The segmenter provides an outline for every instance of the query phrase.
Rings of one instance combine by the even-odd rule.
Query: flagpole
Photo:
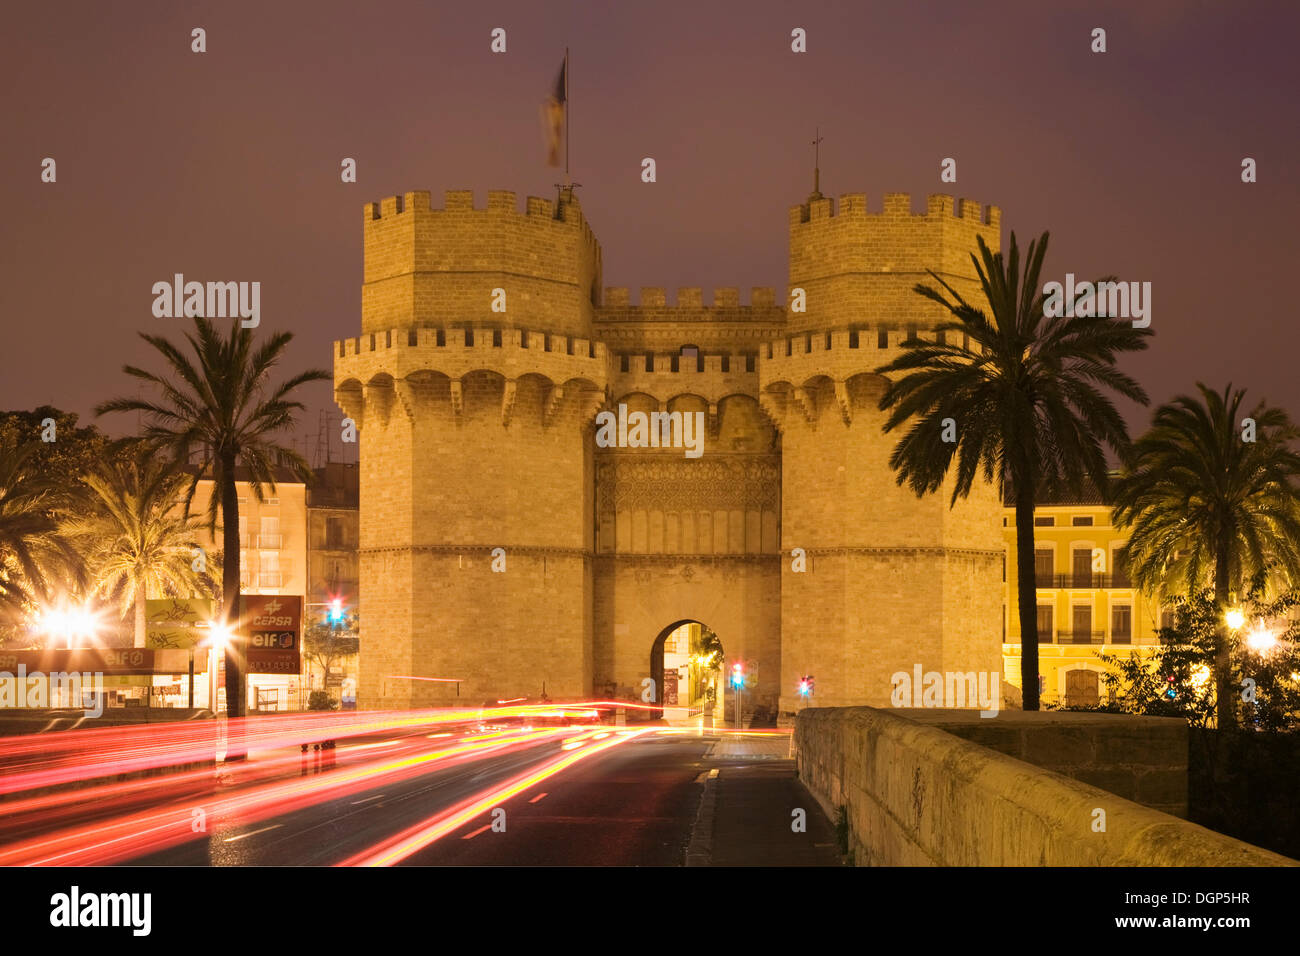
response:
[[[566,186],[570,186],[570,199],[571,197],[571,181],[569,163],[570,108],[569,79],[569,49],[566,45],[565,63],[564,67],[565,87],[564,92],[565,100],[564,104],[565,114],[565,172]]]

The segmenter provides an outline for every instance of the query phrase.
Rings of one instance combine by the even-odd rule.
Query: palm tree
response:
[[[187,515],[200,479],[211,477],[218,491],[210,497],[206,523],[213,536],[219,522],[222,529],[223,622],[229,629],[237,628],[240,618],[239,524],[236,467],[245,468],[254,498],[264,501],[263,486],[275,491],[275,468],[282,465],[305,482],[311,473],[302,456],[275,443],[273,435],[290,427],[303,404],[288,397],[302,384],[330,379],[330,373],[317,369],[304,371],[271,388],[269,375],[293,337],[291,333],[277,332],[255,348],[251,331],[236,320],[228,337],[223,337],[207,319],[196,316],[194,332],[186,334],[194,359],[161,335],[139,334],[165,358],[170,374],[160,375],[129,365],[124,367],[126,374],[156,387],[162,393],[158,401],[121,397],[98,405],[96,415],[112,412],[143,412],[149,419],[142,438],[153,448],[169,450],[177,464],[188,464],[193,451],[202,454],[184,499]],[[228,716],[237,719],[245,714],[244,670],[241,650],[232,642],[225,650]]]
[[[95,592],[117,598],[123,616],[134,607],[134,646],[146,646],[146,599],[152,596],[186,596],[193,591],[211,589],[212,579],[194,569],[197,521],[177,511],[182,502],[182,487],[189,477],[156,458],[146,457],[144,463],[122,462],[100,464],[82,478],[87,490],[86,512],[66,522],[65,532],[85,556]]]
[[[66,503],[64,487],[43,475],[38,465],[38,443],[0,442],[0,615],[10,627],[17,625],[51,597],[51,579],[58,579],[75,590],[81,583],[81,564],[74,550],[58,531],[60,516]]]
[[[1231,637],[1223,617],[1232,592],[1241,595],[1244,583],[1263,573],[1280,573],[1284,584],[1300,584],[1300,455],[1289,446],[1300,434],[1284,410],[1259,402],[1247,416],[1240,415],[1245,392],[1228,385],[1220,395],[1198,381],[1199,398],[1183,394],[1156,409],[1151,429],[1134,443],[1114,495],[1116,526],[1129,529],[1128,558],[1134,582],[1148,591],[1175,581],[1194,596],[1212,584],[1220,625],[1215,648],[1218,725],[1225,730],[1235,726],[1230,665]]]
[[[1078,493],[1087,479],[1104,491],[1108,478],[1106,448],[1122,452],[1129,443],[1124,421],[1105,392],[1112,391],[1145,405],[1148,397],[1137,382],[1114,367],[1118,354],[1145,349],[1148,332],[1120,319],[1100,317],[1046,317],[1039,279],[1049,234],[1029,243],[1023,276],[1014,232],[1006,261],[979,239],[979,257],[971,256],[992,316],[969,302],[933,271],[929,273],[943,291],[919,283],[914,291],[942,305],[952,317],[935,328],[945,333],[945,342],[906,341],[902,355],[877,370],[878,375],[903,374],[888,385],[879,406],[889,413],[884,432],[911,423],[889,458],[899,485],[907,484],[920,496],[938,491],[957,459],[951,504],[967,496],[978,474],[999,484],[1015,505],[1023,708],[1039,709],[1036,591],[1034,568],[1033,514],[1037,495],[1067,490]],[[955,441],[943,441],[946,418],[956,425]],[[954,333],[967,337],[969,348],[954,341]]]

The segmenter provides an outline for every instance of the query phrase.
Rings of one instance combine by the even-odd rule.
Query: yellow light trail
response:
[[[609,749],[629,742],[645,731],[639,731],[633,734],[613,738],[553,760],[539,768],[501,786],[474,800],[468,806],[431,818],[433,822],[422,822],[390,841],[389,848],[376,853],[362,854],[338,865],[391,866],[410,856],[505,801],[524,792],[582,760]]]

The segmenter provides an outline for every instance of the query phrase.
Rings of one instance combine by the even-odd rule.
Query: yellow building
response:
[[[1157,631],[1162,622],[1159,598],[1142,594],[1129,580],[1124,563],[1125,535],[1114,527],[1111,511],[1094,488],[1073,500],[1041,500],[1036,507],[1034,533],[1040,684],[1042,703],[1079,704],[1095,703],[1106,696],[1099,678],[1107,669],[1098,656],[1100,652],[1128,656],[1159,645]],[[1016,575],[1017,548],[1014,507],[1006,507],[1002,524],[1005,543],[1003,649],[1005,681],[1021,687],[1021,647]]]
[[[321,610],[308,606],[307,565],[308,533],[306,485],[286,470],[277,471],[275,491],[263,485],[263,501],[259,502],[253,493],[243,468],[236,471],[240,532],[241,594],[302,596],[305,615]],[[303,675],[249,674],[248,710],[298,710],[305,706],[307,685]],[[207,478],[198,482],[190,512],[206,516],[210,496],[214,493],[214,482]],[[218,525],[216,540],[211,539],[205,526],[199,538],[212,560],[221,547],[221,529]]]

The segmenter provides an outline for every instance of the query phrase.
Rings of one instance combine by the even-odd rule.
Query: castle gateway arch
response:
[[[455,704],[458,681],[461,703],[547,694],[554,698],[613,694],[639,702],[650,647],[667,623],[703,621],[721,637],[728,656],[751,661],[757,676],[751,702],[788,715],[807,703],[796,696],[799,676],[814,674],[817,705],[889,704],[891,674],[901,670],[1001,671],[1001,507],[994,489],[982,486],[951,511],[943,493],[922,500],[897,486],[886,462],[895,437],[882,435],[877,368],[896,354],[907,335],[932,336],[938,308],[911,292],[918,275],[931,268],[964,293],[977,294],[968,254],[979,236],[998,248],[1000,211],[936,195],[917,213],[906,195],[886,194],[882,211],[868,211],[866,196],[812,197],[789,211],[789,284],[806,293],[806,311],[789,311],[771,289],[754,289],[743,306],[737,289],[679,289],[671,306],[663,289],[601,288],[601,249],[575,198],[555,202],[496,190],[477,208],[470,192],[448,192],[437,209],[426,191],[365,205],[361,334],[335,343],[335,399],[360,433],[362,645],[358,706],[395,708]],[[695,450],[675,438],[686,421],[701,427]]]

